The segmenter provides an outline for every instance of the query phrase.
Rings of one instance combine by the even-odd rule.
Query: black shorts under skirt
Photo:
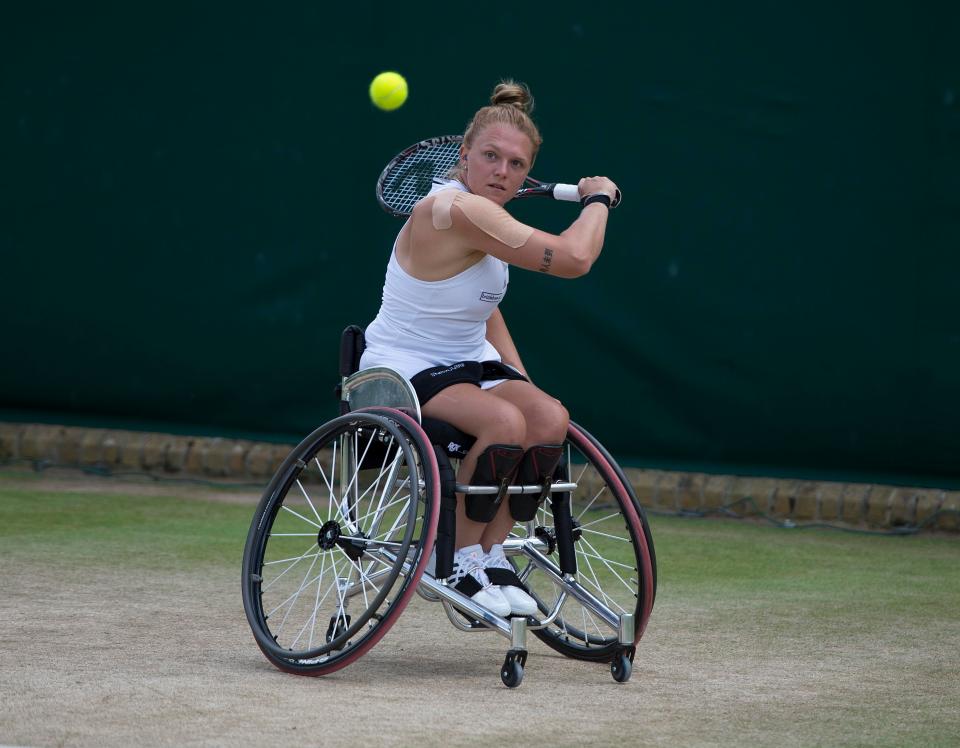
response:
[[[527,378],[511,367],[499,361],[462,361],[450,365],[427,368],[412,377],[411,382],[416,392],[421,407],[442,390],[452,385],[460,383],[470,383],[479,387],[481,382],[501,379],[527,381]]]

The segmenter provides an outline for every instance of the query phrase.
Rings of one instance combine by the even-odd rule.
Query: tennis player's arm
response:
[[[507,327],[501,311],[497,308],[486,322],[486,338],[499,353],[503,362],[519,370],[524,376],[528,376],[519,356],[518,352]]]
[[[574,278],[587,274],[602,250],[609,209],[601,203],[593,203],[583,208],[578,218],[563,232],[555,235],[528,226],[515,219],[501,207],[483,197],[470,195],[466,198],[474,202],[468,208],[473,215],[472,220],[458,204],[454,204],[450,212],[452,226],[467,247],[485,252],[515,266],[564,278]]]

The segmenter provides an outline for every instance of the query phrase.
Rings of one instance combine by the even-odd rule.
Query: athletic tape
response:
[[[516,220],[500,206],[487,199],[451,188],[437,193],[432,208],[432,218],[434,229],[445,230],[452,226],[452,208],[455,204],[470,222],[492,238],[514,249],[523,246],[533,233],[534,229]]]

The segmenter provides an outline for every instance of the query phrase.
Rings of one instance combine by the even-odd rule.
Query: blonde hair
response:
[[[526,84],[507,79],[496,85],[490,98],[490,104],[478,110],[468,124],[463,136],[463,142],[467,149],[471,147],[477,134],[490,125],[503,124],[512,126],[529,137],[533,146],[531,164],[535,159],[542,141],[541,134],[529,114],[534,110],[534,99]],[[464,181],[463,173],[464,167],[463,162],[458,162],[448,171],[447,177]]]

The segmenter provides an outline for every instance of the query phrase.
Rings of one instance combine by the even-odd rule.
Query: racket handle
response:
[[[578,187],[574,185],[558,183],[553,186],[553,197],[557,200],[579,202],[581,198]],[[618,188],[609,208],[615,208],[620,204],[622,196]]]
[[[554,199],[559,200],[575,202],[579,202],[581,198],[578,187],[574,185],[558,183],[553,186],[553,195]]]

